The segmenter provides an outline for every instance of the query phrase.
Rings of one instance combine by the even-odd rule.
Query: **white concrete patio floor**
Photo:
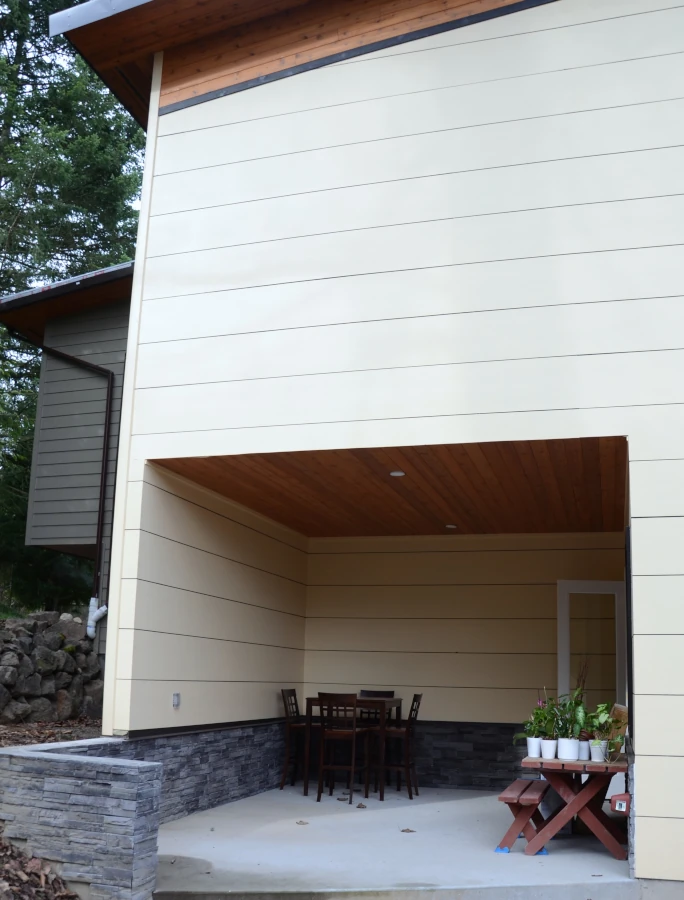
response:
[[[304,798],[300,785],[280,791],[273,791],[196,814],[161,827],[159,838],[160,865],[157,891],[165,896],[187,893],[195,896],[329,892],[418,892],[422,895],[445,888],[454,896],[515,899],[548,898],[550,886],[566,887],[552,896],[583,900],[618,897],[627,900],[641,896],[637,882],[629,880],[628,863],[616,861],[592,836],[562,836],[551,843],[548,856],[528,857],[523,854],[524,840],[519,840],[509,855],[494,854],[494,849],[511,822],[511,812],[489,792],[425,789],[411,802],[405,793],[388,790],[383,804],[373,795],[367,800],[355,793],[353,805],[337,801],[342,789],[316,803],[314,794]]]

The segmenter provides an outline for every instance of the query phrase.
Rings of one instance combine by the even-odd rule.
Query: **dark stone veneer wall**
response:
[[[56,863],[56,869],[76,888],[87,884],[90,900],[150,900],[155,886],[158,825],[194,813],[278,787],[284,749],[284,724],[278,721],[237,725],[154,737],[114,738],[27,747],[11,747],[0,750],[0,817],[5,837],[26,847],[28,852]],[[499,790],[521,774],[519,763],[525,749],[512,745],[517,726],[499,724],[423,722],[418,725],[416,747],[419,782],[422,786]]]

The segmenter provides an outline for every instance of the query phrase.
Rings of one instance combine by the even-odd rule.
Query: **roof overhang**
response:
[[[74,314],[119,301],[130,299],[134,265],[131,261],[48,285],[35,288],[0,299],[0,322],[34,343],[43,344],[46,323],[51,319]]]
[[[50,18],[50,36],[64,35],[142,126],[146,129],[152,80],[153,57],[156,52],[213,35],[217,32],[305,4],[311,0],[203,0],[199,3],[194,0],[89,0],[87,2],[54,14]]]

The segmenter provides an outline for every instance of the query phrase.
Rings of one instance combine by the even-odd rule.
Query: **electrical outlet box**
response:
[[[625,816],[629,814],[630,806],[630,796],[627,792],[622,794],[616,794],[611,797],[610,802],[612,811]]]
[[[180,706],[181,697],[180,693],[173,693],[172,696],[172,705],[174,709],[178,709]]]

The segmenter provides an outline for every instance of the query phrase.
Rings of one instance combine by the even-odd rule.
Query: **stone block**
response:
[[[37,646],[31,655],[31,658],[36,671],[43,676],[54,674],[57,670],[60,659],[55,651],[50,650],[47,646]]]
[[[53,721],[57,718],[55,708],[51,702],[45,698],[39,697],[30,701],[29,704],[31,711],[27,719],[28,722],[42,722]]]
[[[31,713],[31,707],[23,700],[19,699],[9,701],[0,712],[0,724],[11,725],[25,720]]]

